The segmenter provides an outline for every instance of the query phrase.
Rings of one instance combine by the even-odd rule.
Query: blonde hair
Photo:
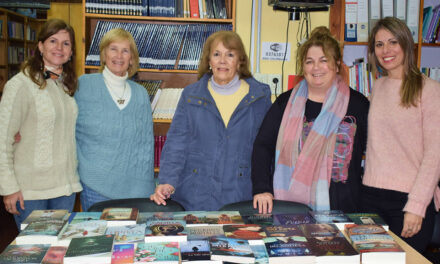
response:
[[[369,60],[373,66],[373,70],[376,72],[380,64],[375,54],[375,38],[378,31],[382,29],[389,31],[397,40],[404,53],[404,61],[403,63],[404,69],[401,90],[400,89],[401,105],[408,108],[412,106],[417,106],[417,102],[420,98],[423,86],[423,76],[419,69],[418,69],[415,57],[415,46],[412,34],[411,33],[406,24],[399,19],[392,17],[386,17],[377,22],[371,31],[368,42]],[[384,76],[388,76],[388,72],[383,68],[381,68]]]
[[[299,47],[297,54],[297,63],[298,73],[296,74],[303,76],[304,74],[304,65],[307,55],[309,49],[314,46],[321,47],[325,56],[329,60],[330,64],[332,64],[337,68],[337,72],[341,72],[341,65],[342,58],[341,51],[339,43],[331,34],[330,30],[327,27],[321,26],[314,29],[311,33],[310,38]]]
[[[239,65],[238,74],[240,79],[252,77],[252,75],[249,69],[249,60],[246,54],[243,43],[240,37],[237,33],[230,31],[219,31],[210,35],[205,42],[200,60],[198,71],[198,79],[202,78],[205,73],[210,73],[212,72],[209,67],[209,61],[212,48],[216,48],[213,46],[221,42],[228,50],[234,50],[237,52],[239,60]]]
[[[105,54],[106,50],[110,44],[114,42],[127,41],[129,42],[130,49],[132,58],[132,62],[129,66],[128,71],[128,77],[132,76],[138,71],[139,67],[139,56],[136,44],[133,37],[131,33],[121,28],[116,28],[107,32],[102,38],[99,45],[100,53],[100,59],[101,65],[99,70],[102,72],[106,64],[105,58]]]

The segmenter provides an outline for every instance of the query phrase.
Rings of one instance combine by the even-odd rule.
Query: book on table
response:
[[[265,264],[269,263],[268,254],[265,246],[264,243],[262,244],[258,244],[250,245],[250,246],[255,258],[255,263],[258,264]]]
[[[85,237],[90,237],[95,236],[104,235],[107,226],[107,222],[103,220],[93,220],[89,221],[80,222],[75,224],[71,224],[65,225],[63,229],[58,236],[58,240],[57,244],[63,246],[68,246],[72,238]]]
[[[387,224],[378,214],[374,213],[347,213],[346,215],[349,217],[354,224],[362,225],[366,224],[370,225],[371,224],[376,225],[380,225],[387,231],[389,230],[389,226]]]
[[[63,260],[66,252],[67,251],[67,247],[61,246],[51,246],[46,253],[41,263],[42,264],[63,264]]]
[[[310,211],[309,213],[316,221],[316,223],[322,223],[335,224],[340,230],[344,230],[345,223],[346,224],[353,223],[353,222],[343,211],[339,210],[322,210],[320,211]]]
[[[42,260],[50,246],[49,244],[39,244],[15,245],[9,244],[6,248],[0,255],[0,263],[4,263],[15,264],[13,263],[22,264],[39,264]]]
[[[72,212],[69,217],[68,222],[69,224],[73,224],[86,221],[96,220],[100,220],[100,218],[102,214],[102,212]]]
[[[181,220],[151,220],[146,222],[145,242],[178,242],[187,240],[187,234],[185,228],[185,221]]]
[[[238,263],[254,263],[255,257],[249,244],[247,240],[238,239],[222,237],[211,237],[209,241],[211,249],[211,260],[218,260],[231,262]]]
[[[41,221],[31,222],[27,225],[25,229],[20,232],[15,241],[17,245],[30,244],[34,244],[41,243],[55,245],[58,241],[58,236],[67,221],[63,220],[47,220],[45,221]]]
[[[136,221],[139,213],[137,208],[105,208],[103,211],[100,219],[103,220],[107,221],[107,225],[110,226],[133,225],[136,224]]]
[[[154,242],[150,243],[138,243],[135,252],[134,259],[134,263],[169,263],[167,264],[179,263],[180,258],[178,242]]]
[[[137,225],[118,226],[108,227],[105,232],[105,234],[110,235],[114,235],[114,243],[131,243],[144,242],[145,236],[146,224],[135,224]]]
[[[101,236],[86,237],[72,238],[68,248],[64,257],[64,264],[80,264],[101,263],[106,263],[110,264],[111,262],[114,235],[99,235]]]
[[[129,264],[133,263],[134,259],[134,256],[135,244],[115,244],[113,248],[112,256],[111,260],[111,264]]]
[[[20,228],[22,230],[24,230],[29,223],[32,222],[40,221],[57,220],[67,220],[68,216],[68,210],[63,210],[59,209],[61,210],[33,210],[25,220],[21,223]]]
[[[223,226],[217,225],[206,225],[202,226],[189,226],[185,227],[185,229],[187,233],[187,239],[190,240],[197,240],[204,239],[206,240],[210,238],[208,237],[219,236],[224,236]]]
[[[275,225],[273,226],[267,226],[263,228],[265,232],[267,237],[287,237],[298,236],[303,237],[304,235],[302,231],[298,225]]]
[[[270,214],[254,214],[250,215],[242,215],[242,218],[245,224],[257,224],[263,226],[269,226],[274,224],[274,215]]]
[[[309,264],[315,263],[315,256],[314,256],[307,240],[303,235],[295,235],[297,236],[273,237],[268,237],[263,239],[268,255],[269,263],[300,263]]]
[[[224,225],[223,228],[224,234],[226,237],[240,239],[248,240],[250,244],[252,240],[260,240],[267,236],[266,235],[265,231],[264,233],[263,227],[257,224],[244,224],[240,225]]]
[[[209,243],[207,240],[192,240],[190,241],[180,242],[179,244],[182,262],[188,263],[190,262],[199,263],[199,261],[204,261],[211,260],[210,248]]]
[[[278,214],[274,215],[274,225],[296,225],[303,224],[313,223],[317,222],[315,220],[310,214],[306,213],[297,213],[295,214]]]

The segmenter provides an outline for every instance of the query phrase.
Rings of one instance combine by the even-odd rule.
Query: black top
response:
[[[369,106],[369,101],[360,93],[350,88],[350,97],[346,115],[339,126],[336,140],[335,153],[333,161],[332,178],[329,191],[330,197],[330,208],[344,211],[345,212],[357,212],[359,207],[360,189],[362,181],[363,169],[363,161],[362,159],[366,149],[367,131],[367,118]],[[251,176],[253,185],[253,195],[265,192],[273,193],[273,184],[274,162],[276,143],[281,122],[288,100],[290,97],[292,90],[283,93],[278,97],[269,110],[266,115],[261,126],[253,147]],[[305,110],[305,116],[303,132],[307,135],[310,127],[321,111],[322,103],[318,103],[307,99]],[[348,170],[341,169],[344,164],[348,165]]]

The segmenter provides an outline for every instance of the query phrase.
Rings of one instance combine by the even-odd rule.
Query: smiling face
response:
[[[132,57],[129,40],[124,40],[122,41],[115,41],[109,44],[105,51],[105,64],[112,73],[118,76],[125,76],[132,61]]]
[[[231,50],[225,47],[222,42],[214,42],[210,54],[209,60],[209,64],[212,69],[213,75],[214,80],[217,84],[224,85],[230,82],[234,77],[237,73],[239,68],[239,56],[235,50]]]
[[[72,54],[72,45],[69,33],[65,30],[60,30],[55,34],[50,36],[43,42],[39,41],[38,46],[39,50],[42,55],[44,64],[46,66],[52,67],[57,69],[62,67],[62,65],[68,61]]]
[[[401,79],[403,75],[404,69],[404,53],[396,37],[389,31],[385,29],[381,29],[377,31],[375,37],[374,48],[374,52],[377,59],[380,65],[387,71],[388,75],[392,78],[396,78]]]
[[[325,55],[321,47],[317,46],[311,46],[307,52],[303,67],[304,71],[304,76],[308,84],[309,89],[313,89],[316,91],[327,91],[331,86],[336,77],[337,71],[336,65],[331,65],[335,63],[328,62],[330,61]]]

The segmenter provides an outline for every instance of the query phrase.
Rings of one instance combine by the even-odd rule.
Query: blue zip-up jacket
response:
[[[250,176],[252,147],[262,121],[271,104],[269,87],[251,78],[244,79],[249,85],[249,92],[242,100],[234,111],[226,128],[218,109],[207,87],[211,74],[205,74],[199,81],[186,87],[183,92],[179,102],[171,125],[167,135],[167,139],[161,157],[159,179],[160,184],[168,183],[175,187],[175,192],[171,198],[182,204],[186,210],[205,210],[210,211],[220,209],[223,205],[235,202],[252,199],[252,185]]]

